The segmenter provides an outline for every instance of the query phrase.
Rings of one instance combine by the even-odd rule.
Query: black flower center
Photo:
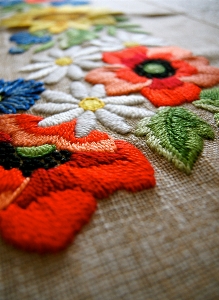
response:
[[[134,70],[138,75],[152,79],[153,78],[164,78],[172,76],[175,74],[175,70],[170,63],[170,62],[167,61],[162,59],[149,59],[137,64],[134,68]]]
[[[46,170],[54,167],[58,165],[63,164],[70,160],[71,154],[72,153],[66,150],[60,150],[62,151],[55,150],[52,152],[48,154],[44,155],[40,157],[33,157],[33,158],[21,156],[11,144],[6,142],[0,142],[0,165],[4,167],[4,169],[9,170],[13,168],[15,168],[19,169],[22,173],[24,177],[29,177],[32,173],[35,170],[41,168],[46,169]]]

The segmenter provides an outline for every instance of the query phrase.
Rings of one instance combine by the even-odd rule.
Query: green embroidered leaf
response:
[[[95,26],[94,27],[94,31],[97,32],[101,31],[106,27],[103,25],[97,25]]]
[[[118,23],[117,28],[127,29],[130,29],[139,28],[140,26],[141,25],[133,24],[126,23],[124,24],[119,24]]]
[[[71,28],[63,33],[59,38],[59,44],[61,49],[67,49],[75,45],[78,45],[83,43],[84,42],[98,37],[98,35],[93,31],[84,30],[76,29]]]
[[[153,150],[164,156],[169,161],[173,163],[175,167],[187,174],[190,174],[193,166],[203,148],[203,139],[214,139],[214,133],[210,125],[191,112],[184,108],[180,107],[166,107],[168,108],[158,110],[158,113],[150,118],[145,118],[139,122],[135,134],[138,136],[145,136],[147,145]]]
[[[54,41],[50,41],[46,43],[41,45],[34,50],[34,53],[36,53],[52,48],[55,44],[55,42]]]
[[[215,121],[218,127],[219,127],[219,113],[215,113],[214,116]]]
[[[140,30],[129,28],[131,29],[127,29],[125,30],[132,33],[145,34],[149,34],[151,33],[141,30]]]
[[[210,89],[204,90],[200,93],[200,100],[194,101],[193,104],[194,105],[199,108],[200,108],[213,112],[219,112],[219,88],[214,88]]]
[[[129,18],[123,15],[116,15],[118,16],[114,16],[115,20],[118,22],[125,22],[129,20]]]
[[[31,48],[33,44],[21,44],[21,46],[20,44],[18,48],[20,48],[26,51],[30,49]]]
[[[112,36],[115,36],[116,34],[116,27],[114,26],[108,26],[107,31],[108,34]]]
[[[19,155],[25,157],[33,158],[36,157],[41,157],[46,155],[56,150],[56,146],[54,145],[53,145],[46,144],[41,146],[35,147],[17,147],[16,150],[18,154]]]

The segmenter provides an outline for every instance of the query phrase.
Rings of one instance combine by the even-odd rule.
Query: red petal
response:
[[[163,106],[173,106],[180,105],[186,102],[191,102],[197,99],[199,99],[199,95],[201,91],[201,89],[197,86],[191,83],[183,83],[183,84],[173,89],[153,89],[149,87],[144,87],[141,91],[142,95],[144,96],[156,106],[158,107]]]
[[[151,85],[150,86],[151,89],[173,89],[181,85],[183,85],[183,82],[176,78],[177,77],[172,76],[172,77],[160,79],[154,78]]]
[[[147,59],[146,52],[147,52],[147,48],[143,46],[137,46],[139,47],[134,47],[126,49],[116,52],[108,52],[103,53],[103,58],[104,62],[112,64],[123,64],[131,68],[132,68],[137,64]]]
[[[32,202],[25,210],[14,204],[10,205],[7,210],[0,212],[0,230],[4,239],[11,244],[28,251],[35,251],[40,253],[51,252],[55,252],[64,249],[73,239],[76,234],[84,224],[86,224],[96,209],[96,202],[91,195],[83,192],[79,189],[69,190],[53,192],[47,196],[39,197],[36,202]]]

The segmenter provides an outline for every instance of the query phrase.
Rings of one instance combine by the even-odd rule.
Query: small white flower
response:
[[[164,41],[163,39],[154,37],[150,35],[146,34],[134,33],[136,34],[125,32],[127,31],[118,30],[117,32],[117,36],[113,37],[111,36],[105,35],[98,39],[92,40],[88,43],[91,45],[96,46],[102,51],[108,52],[112,51],[116,51],[129,47],[137,46],[141,45],[146,46],[162,46],[167,45]]]
[[[24,67],[19,71],[26,72],[32,72],[27,78],[28,80],[33,79],[37,79],[44,78],[44,82],[47,84],[54,84],[58,82],[66,76],[73,80],[78,80],[84,77],[84,73],[82,69],[88,70],[99,67],[103,64],[101,60],[102,56],[97,47],[89,46],[91,47],[83,48],[80,46],[76,46],[64,51],[57,49],[52,49],[47,56],[37,55],[33,56],[32,61],[35,62]]]
[[[73,96],[62,92],[47,90],[42,95],[47,102],[37,104],[32,107],[32,111],[39,113],[52,115],[45,118],[37,125],[44,127],[57,125],[77,118],[76,128],[75,130],[76,137],[83,137],[87,135],[96,128],[96,122],[99,121],[104,126],[119,133],[124,134],[131,132],[132,128],[125,121],[124,117],[131,118],[142,118],[154,115],[154,113],[144,108],[134,107],[145,102],[145,98],[140,95],[106,97],[106,94],[104,86],[100,84],[95,85],[89,90],[82,82],[73,82],[71,85],[71,92]]]

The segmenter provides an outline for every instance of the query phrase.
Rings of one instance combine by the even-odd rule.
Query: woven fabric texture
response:
[[[97,129],[107,133],[116,139],[122,139],[134,145],[143,152],[154,168],[157,185],[153,188],[135,193],[121,190],[98,202],[98,209],[91,219],[67,249],[57,254],[43,256],[21,251],[10,246],[0,239],[0,300],[28,299],[57,300],[65,299],[86,300],[177,300],[214,300],[219,299],[219,145],[218,128],[211,112],[196,108],[191,103],[181,105],[195,113],[213,127],[216,139],[204,141],[204,149],[195,164],[192,172],[189,176],[179,171],[164,158],[151,151],[143,137],[137,137],[132,134],[122,135],[98,124]],[[142,14],[130,16],[132,21],[139,24],[156,36],[160,36],[175,45],[189,49],[196,55],[203,55],[210,60],[211,65],[219,67],[219,44],[218,40],[219,30],[217,26],[194,18],[190,15],[169,11],[166,7],[162,8],[162,1],[156,1],[153,18]],[[10,47],[9,39],[10,31],[0,31],[0,75],[5,80],[14,80],[22,76],[16,71],[29,64],[32,50],[21,55],[12,56],[6,52]],[[65,77],[61,82],[49,88],[69,93],[70,79]],[[144,108],[154,111],[153,106],[149,101],[144,104]],[[144,8],[147,12],[147,1],[139,1]],[[128,119],[129,125],[136,125],[136,120]],[[135,1],[130,1],[130,5],[136,6]],[[167,13],[162,15],[163,10]]]

